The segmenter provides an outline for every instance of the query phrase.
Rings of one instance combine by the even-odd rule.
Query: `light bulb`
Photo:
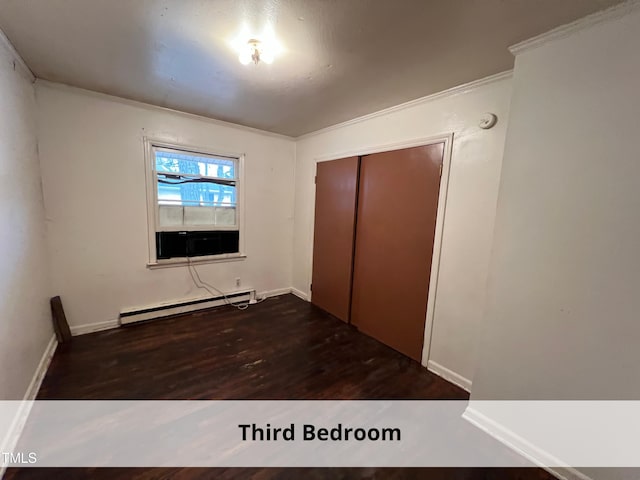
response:
[[[283,48],[275,38],[272,29],[267,29],[265,32],[265,39],[259,38],[255,36],[250,36],[248,40],[242,40],[240,36],[228,43],[238,52],[238,59],[241,64],[246,65],[253,63],[257,64],[261,62],[267,64],[271,64],[282,52]]]
[[[254,50],[252,46],[248,44],[245,44],[240,50],[239,56],[238,58],[241,64],[246,65],[247,65],[252,62],[252,58],[253,52]]]

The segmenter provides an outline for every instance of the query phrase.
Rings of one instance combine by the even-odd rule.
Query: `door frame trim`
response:
[[[317,170],[317,163],[334,160],[347,157],[362,156],[389,151],[421,146],[425,146],[444,142],[443,164],[438,201],[438,206],[436,216],[436,227],[435,231],[429,288],[421,364],[426,367],[429,361],[435,312],[442,246],[443,233],[450,174],[454,133],[449,133],[432,136],[411,139],[406,141],[384,144],[316,157],[314,163],[313,175]],[[315,183],[314,186],[310,216],[312,220],[310,224],[312,240],[315,221]],[[311,280],[313,264],[313,253],[309,261],[309,275],[308,284]]]

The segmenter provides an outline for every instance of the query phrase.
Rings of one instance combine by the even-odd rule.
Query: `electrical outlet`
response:
[[[235,279],[235,281],[236,287],[240,287],[241,285],[241,277],[240,279],[239,277]]]

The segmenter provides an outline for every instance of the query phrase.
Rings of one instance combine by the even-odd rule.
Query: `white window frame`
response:
[[[147,268],[159,268],[192,264],[236,261],[245,259],[244,248],[244,154],[227,152],[189,145],[168,142],[144,136],[146,193],[147,201],[147,218],[149,254]],[[159,206],[157,198],[157,177],[155,155],[155,148],[177,150],[196,155],[219,157],[225,157],[236,160],[237,164],[236,205],[236,226],[194,226],[160,227],[159,218]],[[192,257],[178,257],[167,259],[158,259],[156,247],[156,232],[163,231],[206,231],[209,230],[230,230],[239,232],[239,252],[215,255]]]

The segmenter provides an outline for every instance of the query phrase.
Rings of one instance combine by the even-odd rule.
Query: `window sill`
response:
[[[242,261],[248,257],[243,254],[225,254],[223,255],[216,255],[210,256],[194,257],[189,260],[185,257],[174,258],[170,259],[157,260],[155,263],[151,262],[147,263],[147,269],[154,269],[165,268],[193,265],[197,265],[215,263],[220,263]]]

